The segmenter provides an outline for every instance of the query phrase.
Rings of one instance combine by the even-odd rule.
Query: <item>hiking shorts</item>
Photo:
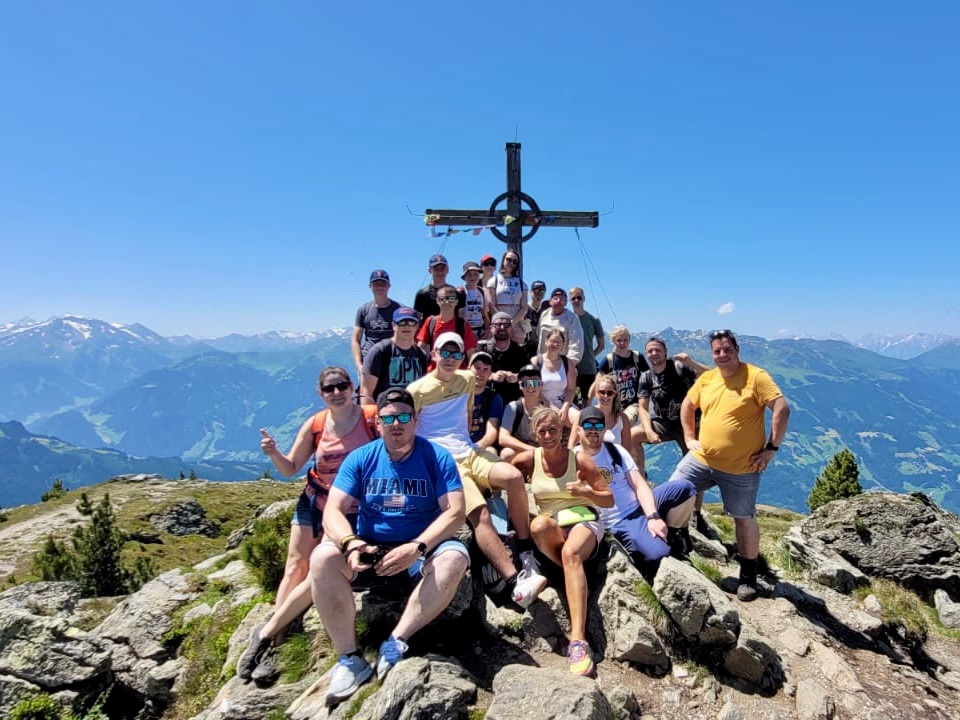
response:
[[[496,453],[487,448],[476,448],[464,457],[455,461],[462,482],[465,499],[465,509],[468,516],[477,509],[485,506],[484,492],[489,493],[492,489],[489,482],[489,476],[492,469],[495,464],[502,461]]]
[[[756,511],[756,500],[760,479],[760,473],[733,474],[714,469],[694,458],[692,454],[687,454],[682,459],[670,477],[670,481],[681,480],[688,480],[692,482],[699,493],[715,486],[719,488],[725,512],[737,519],[754,518]]]
[[[668,544],[662,539],[651,535],[647,528],[648,520],[642,509],[638,506],[634,511],[610,528],[611,534],[631,553],[639,553],[648,561],[658,560],[668,555],[670,551]],[[665,521],[670,511],[696,495],[695,485],[689,480],[673,480],[652,488],[657,511]]]

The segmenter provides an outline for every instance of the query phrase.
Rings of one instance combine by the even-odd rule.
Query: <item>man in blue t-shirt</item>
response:
[[[381,646],[376,667],[379,680],[404,656],[409,638],[448,607],[469,564],[467,548],[451,537],[465,521],[465,501],[456,463],[447,451],[416,435],[416,415],[412,396],[404,389],[393,388],[382,393],[377,401],[380,438],[351,452],[340,467],[328,497],[323,519],[325,538],[312,554],[310,571],[314,603],[340,659],[331,671],[326,701],[329,706],[342,702],[372,677],[373,671],[357,647],[352,587],[388,580],[413,584],[409,601],[397,625]],[[354,503],[359,505],[356,535],[345,515]]]

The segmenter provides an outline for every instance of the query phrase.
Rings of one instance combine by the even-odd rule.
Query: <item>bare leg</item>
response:
[[[518,540],[522,540],[530,537],[530,522],[529,503],[522,473],[516,468],[507,462],[497,462],[492,467],[488,478],[488,482],[491,488],[505,490],[507,494],[508,512]]]
[[[511,578],[517,572],[509,553],[495,529],[486,506],[482,506],[471,513],[467,519],[473,529],[475,541],[483,554],[491,563],[503,579]]]
[[[757,558],[759,551],[759,530],[756,518],[735,518],[735,522],[738,551],[740,556],[748,560],[752,560]]]
[[[327,631],[338,654],[348,654],[356,651],[355,618],[355,607],[351,585],[352,573],[339,549],[333,545],[320,545],[311,556],[310,565],[310,577],[314,601],[324,627]]]
[[[591,554],[596,546],[596,537],[589,528],[579,525],[571,530],[561,552],[564,570],[565,588],[571,624],[570,640],[585,640],[585,630],[587,606],[587,584],[583,563]]]
[[[282,605],[289,593],[306,579],[309,569],[309,561],[311,553],[323,538],[313,538],[312,529],[308,526],[292,525],[284,575],[278,588],[276,596],[276,607]]]
[[[309,576],[291,591],[281,605],[276,606],[274,613],[261,631],[263,636],[272,638],[280,635],[294,620],[305,612],[312,605],[312,584]]]
[[[690,519],[693,511],[695,499],[692,497],[681,504],[676,506],[669,511],[665,519],[668,526],[673,527],[685,527],[689,525]]]
[[[392,633],[393,636],[407,640],[420,629],[434,619],[449,605],[468,566],[468,559],[462,554],[454,550],[448,550],[433,558],[424,565],[424,576],[415,588],[406,605],[399,621]]]

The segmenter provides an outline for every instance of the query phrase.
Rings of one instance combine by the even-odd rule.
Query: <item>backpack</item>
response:
[[[431,316],[428,321],[428,332],[429,345],[432,347],[435,340],[434,333],[439,316]],[[455,325],[457,334],[465,341],[465,321],[459,314],[455,314]]]
[[[325,424],[329,410],[325,408],[316,413],[313,418],[312,428],[313,450],[314,457],[312,466],[307,471],[307,483],[317,494],[328,495],[328,490],[319,484],[319,479],[316,469],[316,450],[322,437]],[[376,425],[377,407],[371,404],[365,404],[360,406],[365,420],[364,427],[370,440],[374,440],[380,436]]]
[[[607,353],[606,358],[607,365],[609,369],[608,372],[613,374],[614,370],[614,354],[612,351],[611,353]],[[639,368],[639,355],[637,351],[631,349],[631,357],[632,363],[635,367]]]

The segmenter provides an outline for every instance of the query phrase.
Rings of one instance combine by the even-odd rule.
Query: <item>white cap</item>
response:
[[[464,343],[462,338],[455,332],[449,331],[440,334],[435,340],[433,347],[435,349],[439,349],[448,344],[453,344],[457,345],[460,351],[464,351]]]

